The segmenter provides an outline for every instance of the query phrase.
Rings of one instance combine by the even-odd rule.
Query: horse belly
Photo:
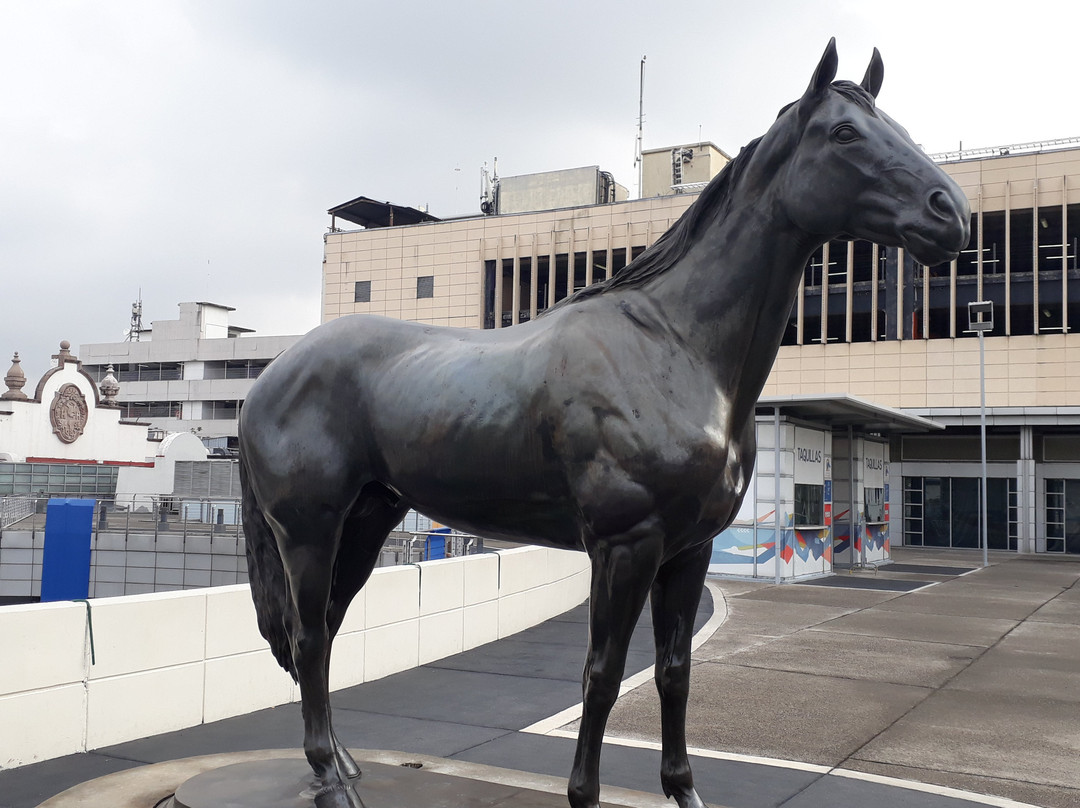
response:
[[[399,375],[377,386],[379,403],[371,419],[369,440],[379,459],[378,479],[397,492],[416,509],[444,524],[483,536],[575,547],[580,537],[562,463],[537,411],[535,390],[511,377],[486,382],[475,373],[456,378],[444,376],[427,397],[405,400],[405,390],[415,385]]]

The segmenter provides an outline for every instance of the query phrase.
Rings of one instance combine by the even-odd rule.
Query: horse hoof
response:
[[[350,784],[338,783],[321,789],[315,796],[314,802],[315,808],[366,808]]]

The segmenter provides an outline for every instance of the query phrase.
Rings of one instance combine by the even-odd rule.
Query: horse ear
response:
[[[870,62],[863,79],[861,85],[870,95],[876,99],[882,84],[884,71],[883,62],[878,50],[875,46]]]
[[[835,41],[835,37],[832,37],[828,44],[814,73],[806,94],[811,95],[817,94],[825,90],[832,82],[837,72],[838,60]]]

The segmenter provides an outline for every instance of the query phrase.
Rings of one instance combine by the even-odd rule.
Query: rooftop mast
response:
[[[640,62],[639,89],[639,105],[638,128],[636,143],[634,164],[638,172],[638,199],[642,196],[643,168],[642,154],[643,144],[643,124],[644,120],[643,105],[644,71],[646,56],[643,55]]]
[[[124,341],[131,342],[136,342],[140,341],[140,335],[142,331],[142,310],[141,289],[139,289],[139,299],[132,304],[130,325]]]

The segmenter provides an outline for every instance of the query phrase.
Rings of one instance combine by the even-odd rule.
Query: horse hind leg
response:
[[[711,555],[711,545],[706,543],[672,558],[660,567],[651,589],[650,598],[656,649],[655,679],[661,706],[662,742],[661,783],[666,796],[674,798],[680,808],[706,808],[695,789],[687,752],[685,723],[689,686],[694,619]]]
[[[292,507],[289,522],[272,521],[285,570],[291,609],[286,622],[295,672],[301,692],[305,755],[317,779],[316,808],[363,808],[363,804],[347,781],[347,772],[339,763],[333,734],[329,698],[328,663],[331,645],[328,617],[336,558],[341,536],[341,518],[310,513]]]
[[[365,584],[376,565],[383,545],[389,533],[403,518],[409,507],[400,503],[397,497],[381,487],[377,489],[370,487],[364,490],[343,526],[335,567],[326,619],[328,631],[328,646],[325,663],[327,681],[329,675],[333,642],[341,626],[351,602]],[[331,735],[339,768],[348,779],[355,779],[361,777],[361,771],[344,744],[342,744],[331,726]]]

